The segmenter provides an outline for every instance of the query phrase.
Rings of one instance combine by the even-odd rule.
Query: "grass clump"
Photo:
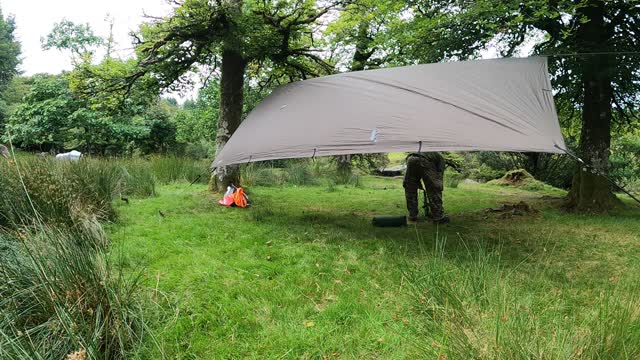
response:
[[[447,169],[445,172],[444,177],[444,186],[450,188],[457,188],[460,183],[463,179],[463,175],[461,173],[451,170]]]
[[[80,358],[122,359],[140,340],[144,326],[138,277],[124,277],[114,262],[121,257],[108,254],[109,244],[100,222],[113,220],[117,217],[111,201],[127,187],[123,162],[86,159],[76,162],[66,162],[30,157],[24,157],[10,161],[0,161],[0,176],[3,180],[3,189],[0,193],[0,358],[15,359],[63,359],[74,354]]]
[[[111,201],[121,187],[120,169],[111,163],[100,164],[94,161],[84,161],[73,163],[42,159],[28,158],[16,160],[17,162],[0,162],[0,176],[3,180],[3,188],[0,194],[0,227],[14,228],[33,225],[35,221],[45,220],[47,224],[74,226],[80,220],[88,215],[94,216],[100,220],[113,220],[115,216]]]
[[[526,190],[533,191],[538,191],[543,190],[549,186],[535,179],[530,173],[523,169],[518,170],[514,170],[507,172],[504,176],[499,179],[492,180],[488,182],[488,184],[502,186],[511,186]]]
[[[75,352],[85,353],[88,359],[124,359],[129,351],[140,341],[143,327],[142,310],[137,276],[126,278],[110,261],[104,250],[105,239],[97,223],[92,231],[74,231],[45,227],[12,235],[0,234],[0,242],[4,248],[0,256],[0,358],[13,359],[63,359]]]
[[[152,156],[149,161],[151,165],[151,169],[158,183],[164,184],[168,184],[173,182],[184,181],[188,182],[197,181],[204,184],[208,181],[209,167],[209,161],[203,160],[195,160],[182,157],[172,156]]]

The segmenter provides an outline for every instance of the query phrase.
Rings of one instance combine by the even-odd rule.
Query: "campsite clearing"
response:
[[[640,211],[634,208],[599,217],[564,213],[553,207],[553,199],[565,194],[559,190],[530,191],[490,185],[465,184],[445,190],[445,208],[452,217],[452,224],[438,228],[428,223],[402,228],[375,228],[369,224],[373,215],[405,213],[403,191],[400,179],[364,177],[359,187],[319,186],[252,187],[252,209],[222,208],[203,185],[176,184],[160,187],[156,198],[136,199],[119,205],[120,222],[109,227],[114,252],[123,252],[128,272],[142,267],[147,290],[156,303],[149,312],[151,334],[140,351],[144,358],[384,358],[411,358],[428,353],[454,359],[466,357],[506,358],[539,356],[579,358],[581,353],[622,355],[622,339],[640,338],[640,304],[637,300],[640,275]],[[541,211],[535,216],[495,217],[483,210],[522,201]],[[640,347],[629,348],[626,340],[628,354],[640,354]]]

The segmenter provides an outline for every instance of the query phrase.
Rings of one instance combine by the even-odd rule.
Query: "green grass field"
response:
[[[539,193],[488,185],[462,185],[445,191],[445,208],[452,218],[451,225],[436,227],[428,222],[405,228],[372,228],[371,217],[377,214],[405,214],[401,179],[364,177],[359,187],[319,186],[253,187],[249,194],[254,205],[251,209],[222,208],[203,185],[176,184],[157,187],[158,197],[132,200],[117,206],[121,221],[109,227],[113,253],[123,253],[126,269],[143,269],[145,286],[154,304],[149,306],[150,332],[138,354],[140,358],[210,359],[227,358],[320,359],[506,358],[523,359],[640,358],[640,210],[631,208],[606,216],[567,214],[555,208],[562,191],[549,189]],[[510,217],[485,213],[484,209],[524,200],[542,212]]]

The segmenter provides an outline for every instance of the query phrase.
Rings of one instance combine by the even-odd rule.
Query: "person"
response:
[[[443,181],[445,166],[445,160],[440,153],[433,152],[423,153],[412,153],[407,156],[407,167],[403,184],[405,191],[406,202],[409,215],[407,220],[409,224],[413,224],[417,222],[419,213],[418,204],[418,190],[422,188],[421,182],[423,181],[427,195],[429,212],[428,216],[434,223],[441,224],[445,224],[449,222],[449,218],[444,214],[442,197],[443,187]]]

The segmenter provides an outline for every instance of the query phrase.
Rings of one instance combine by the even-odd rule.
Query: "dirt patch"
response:
[[[502,219],[509,219],[515,216],[536,216],[540,214],[540,211],[534,208],[525,202],[521,201],[516,204],[505,204],[500,207],[496,209],[492,208],[488,208],[484,210],[485,214],[490,215],[494,215]]]

